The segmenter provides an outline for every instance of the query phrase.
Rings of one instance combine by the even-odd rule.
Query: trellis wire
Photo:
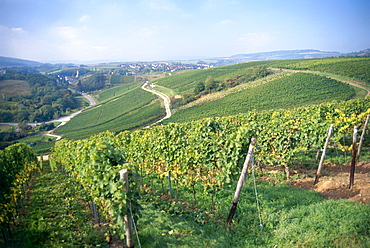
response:
[[[137,227],[135,221],[133,217],[131,205],[131,203],[129,208],[131,217],[135,230],[138,243],[140,248],[141,248],[141,246],[140,239],[139,239]]]
[[[254,162],[254,158],[252,155],[251,159],[252,175],[254,183],[254,188],[256,199],[256,203],[258,212],[259,222],[260,222],[259,226],[261,230],[263,230],[263,226],[262,222],[260,206],[258,196],[256,184],[256,181],[254,171],[255,166]]]

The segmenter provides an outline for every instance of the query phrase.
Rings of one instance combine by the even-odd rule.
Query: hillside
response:
[[[65,125],[55,131],[55,133],[60,134],[67,138],[78,139],[85,138],[98,133],[108,130],[116,132],[138,128],[148,124],[164,116],[165,115],[164,111],[160,106],[160,102],[156,100],[156,96],[140,89],[140,83],[133,83],[129,84],[126,84],[110,89],[100,94],[100,100],[102,100],[98,105],[87,109],[75,117]]]
[[[175,114],[164,123],[191,121],[207,117],[214,117],[234,115],[255,110],[261,111],[273,109],[289,109],[301,106],[306,106],[335,101],[345,101],[356,98],[363,98],[367,95],[366,86],[370,85],[369,72],[370,58],[329,58],[327,59],[308,59],[263,61],[251,62],[202,70],[193,70],[173,73],[169,76],[152,81],[152,85],[157,85],[156,90],[162,91],[166,94],[171,93],[172,110]],[[146,126],[164,116],[163,106],[155,96],[147,92],[143,92],[139,87],[141,83],[125,84],[100,93],[98,97],[102,101],[100,105],[77,116],[69,123],[56,132],[66,137],[76,139],[83,138],[107,130],[117,132],[134,129]],[[362,89],[348,84],[351,83],[358,86],[362,85]]]
[[[330,58],[329,59],[289,60],[252,62],[193,72],[186,72],[162,79],[156,80],[155,83],[175,90],[184,99],[189,98],[189,92],[193,91],[198,83],[210,76],[214,77],[214,81],[220,84],[226,84],[233,82],[236,86],[230,89],[194,97],[192,102],[185,101],[183,106],[175,106],[175,115],[165,122],[189,121],[207,117],[234,115],[254,110],[263,110],[283,108],[287,109],[296,107],[340,100],[347,100],[366,96],[366,90],[353,87],[346,83],[354,82],[365,86],[370,84],[370,58]],[[269,68],[270,73],[262,77],[252,80],[245,78],[246,73],[262,67]]]
[[[7,57],[0,56],[0,67],[7,67],[24,66],[32,66],[41,65],[41,63],[34,61],[27,60],[15,58]]]

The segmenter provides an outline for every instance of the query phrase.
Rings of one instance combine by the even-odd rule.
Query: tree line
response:
[[[37,73],[30,73],[24,74],[16,73],[8,74],[0,76],[0,80],[8,79],[9,80],[23,80],[27,81],[30,87],[30,94],[26,95],[4,96],[4,101],[0,108],[0,122],[10,122],[19,123],[23,121],[32,122],[43,122],[58,118],[64,114],[68,114],[71,110],[79,107],[79,104],[75,97],[76,95],[71,92],[68,88],[68,83],[58,83],[53,78]]]

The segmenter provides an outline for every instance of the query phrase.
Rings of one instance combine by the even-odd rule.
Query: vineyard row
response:
[[[107,219],[111,220],[112,226],[121,236],[124,224],[123,217],[127,212],[127,208],[131,201],[133,213],[137,213],[139,208],[136,199],[135,190],[128,193],[123,190],[124,186],[118,175],[121,168],[129,169],[135,174],[140,175],[141,179],[131,183],[159,181],[165,182],[170,171],[172,180],[178,185],[187,187],[193,191],[195,200],[195,187],[200,185],[206,193],[213,195],[219,189],[235,180],[239,173],[252,136],[257,137],[257,145],[255,151],[255,157],[261,164],[277,165],[284,166],[287,172],[294,156],[297,152],[322,148],[330,125],[334,124],[335,130],[332,140],[337,142],[338,148],[349,151],[350,147],[341,145],[338,141],[345,135],[350,135],[354,126],[362,127],[366,115],[370,113],[370,100],[365,99],[333,103],[299,108],[292,110],[275,110],[260,112],[251,112],[230,117],[212,118],[187,123],[163,125],[144,130],[116,134],[107,132],[82,140],[75,141],[69,140],[62,140],[56,143],[53,155],[53,162],[55,167],[62,166],[75,177],[90,194],[91,198],[100,208]],[[138,189],[138,186],[131,185],[131,189]]]

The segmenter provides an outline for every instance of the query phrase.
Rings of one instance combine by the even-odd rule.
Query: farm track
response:
[[[148,88],[148,81],[147,81],[140,87],[144,90],[157,95],[158,96],[163,99],[166,112],[166,116],[154,123],[146,127],[147,128],[148,128],[156,124],[161,122],[166,119],[170,118],[172,115],[170,107],[170,98],[165,94],[161,92],[153,90]]]
[[[347,80],[341,79],[335,76],[330,76],[320,72],[320,71],[301,70],[284,69],[283,70],[283,71],[288,72],[295,73],[300,72],[307,73],[311,73],[316,74],[330,78],[341,82],[346,83],[355,87],[360,88],[367,91],[367,94],[365,98],[368,98],[370,95],[370,89],[363,86],[358,82],[357,82],[354,80]]]

